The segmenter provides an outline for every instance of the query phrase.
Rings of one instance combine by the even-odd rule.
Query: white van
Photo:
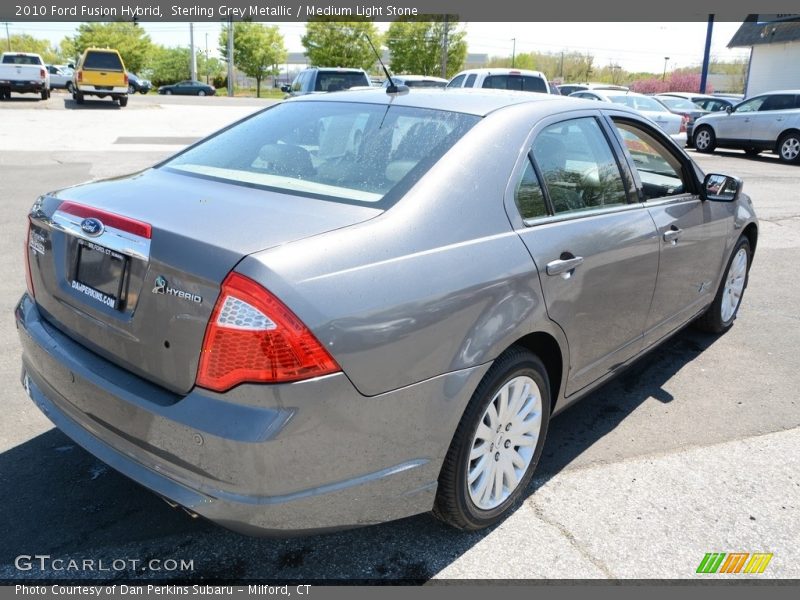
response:
[[[482,68],[467,70],[460,72],[448,83],[447,88],[481,88],[537,92],[547,94],[551,93],[550,85],[545,75],[538,71],[503,68]]]

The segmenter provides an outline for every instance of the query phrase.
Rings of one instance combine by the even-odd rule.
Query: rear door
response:
[[[722,263],[726,233],[731,230],[733,216],[728,204],[702,201],[692,166],[685,156],[658,129],[623,115],[611,113],[611,119],[622,143],[639,188],[641,197],[657,228],[660,253],[657,284],[645,329],[645,346],[654,343],[685,323],[713,298],[716,291],[715,283]]]
[[[568,338],[570,363],[566,394],[572,394],[613,370],[639,351],[647,313],[656,283],[659,246],[653,222],[645,208],[632,197],[632,180],[621,167],[610,143],[610,131],[605,127],[598,111],[579,111],[548,119],[534,129],[530,139],[530,150],[517,167],[512,195],[524,223],[516,228],[537,266],[549,317],[561,327]]]
[[[800,113],[800,104],[798,104],[798,96],[794,94],[770,94],[759,108],[758,112],[752,114],[751,119],[752,126],[750,132],[750,139],[756,147],[774,147],[778,137],[787,127],[788,120],[793,116]]]

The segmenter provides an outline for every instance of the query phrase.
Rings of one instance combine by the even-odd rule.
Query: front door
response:
[[[740,104],[727,116],[723,115],[718,119],[714,123],[717,138],[720,140],[730,140],[745,143],[750,139],[750,134],[753,120],[753,116],[759,109],[767,96],[760,96],[751,99]]]

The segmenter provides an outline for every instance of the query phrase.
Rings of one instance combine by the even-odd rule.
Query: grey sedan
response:
[[[456,527],[476,530],[501,520],[525,493],[542,452],[550,419],[689,323],[719,334],[734,325],[757,243],[758,221],[738,179],[703,172],[658,126],[626,106],[545,95],[477,90],[419,91],[402,95],[370,90],[293,99],[257,113],[139,174],[46,193],[30,210],[25,262],[28,288],[14,311],[23,348],[23,384],[32,401],[66,434],[103,461],[175,504],[237,531],[264,534],[307,532],[375,523],[429,511]]]

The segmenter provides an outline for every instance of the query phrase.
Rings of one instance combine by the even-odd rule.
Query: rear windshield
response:
[[[322,91],[327,92],[345,90],[355,86],[371,86],[370,82],[364,73],[354,72],[329,72],[319,71],[315,86],[315,91]]]
[[[543,79],[535,76],[513,75],[490,75],[485,78],[482,88],[487,88],[547,93],[547,87]]]
[[[479,117],[446,111],[406,107],[344,102],[283,102],[223,131],[161,165],[166,168],[188,174],[251,186],[345,202],[388,205],[401,196],[478,121]]]
[[[678,110],[698,110],[700,107],[694,103],[686,99],[675,97],[659,96],[658,99],[670,108]]]
[[[41,65],[41,62],[39,58],[34,56],[16,55],[4,55],[2,62],[5,64],[32,65]]]
[[[447,85],[446,81],[441,82],[433,80],[405,80],[404,84],[408,87],[429,88],[443,88]]]
[[[661,112],[670,112],[666,107],[654,99],[644,96],[620,95],[609,96],[611,102],[625,105],[629,107],[640,111]]]
[[[118,55],[112,52],[89,52],[82,66],[82,69],[116,71],[122,71],[123,69],[121,61]]]

